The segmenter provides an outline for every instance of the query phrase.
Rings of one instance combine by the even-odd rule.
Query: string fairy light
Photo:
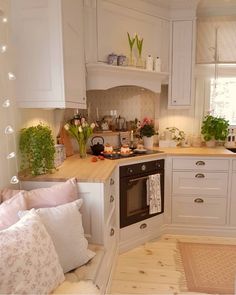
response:
[[[7,138],[7,148],[8,152],[7,153],[6,158],[8,161],[12,161],[15,158],[16,172],[18,172],[18,167],[16,157],[16,152],[11,150],[9,153],[9,142],[10,138],[14,133],[14,128],[10,125],[12,124],[9,124],[5,127],[4,132]],[[7,109],[10,111],[11,102],[9,98],[3,98],[2,107],[2,108]],[[8,47],[5,43],[1,43],[3,44],[0,44],[0,54],[4,54],[7,52],[8,48]],[[3,24],[6,24],[8,22],[8,18],[5,16],[3,11],[0,11],[0,22],[2,21]],[[14,175],[10,177],[10,183],[14,185],[19,183],[19,179],[18,179],[17,175]],[[9,71],[7,74],[7,77],[9,81],[14,81],[16,78],[13,72]],[[14,146],[16,146],[15,137],[13,137],[14,142]],[[4,29],[7,29],[7,27],[4,27]],[[8,87],[7,85],[6,88]]]

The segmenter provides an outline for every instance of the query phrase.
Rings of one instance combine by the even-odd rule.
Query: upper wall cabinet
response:
[[[19,107],[32,108],[86,108],[86,102],[85,71],[83,29],[83,0],[12,0],[12,18],[13,42],[15,50],[16,64],[16,99]]]
[[[169,107],[176,108],[187,108],[191,106],[192,99],[193,93],[193,76],[194,54],[194,21],[190,20],[178,20],[172,22],[172,54],[171,73],[170,77],[169,98]]]

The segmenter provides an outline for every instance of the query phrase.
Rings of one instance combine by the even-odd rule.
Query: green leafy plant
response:
[[[136,33],[135,36],[134,35],[133,39],[127,31],[128,39],[131,52],[132,51],[134,43],[135,43],[136,37]]]
[[[224,119],[225,118],[217,117],[213,116],[208,114],[208,115],[205,116],[202,123],[201,132],[205,141],[215,140],[219,140],[224,141],[227,137],[228,135],[229,121]]]
[[[142,39],[137,36],[139,35],[136,35],[136,42],[139,55],[139,57],[141,57],[143,44],[143,37]]]
[[[39,124],[39,125],[21,129],[20,134],[19,148],[21,153],[22,161],[21,166],[21,170],[26,169],[32,175],[36,175],[45,174],[52,171],[55,168],[54,163],[55,147],[51,129],[47,126]]]

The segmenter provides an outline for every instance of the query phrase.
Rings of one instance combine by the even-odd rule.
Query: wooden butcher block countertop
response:
[[[92,156],[88,155],[86,159],[81,159],[78,154],[72,156],[67,158],[64,163],[60,166],[56,172],[52,174],[42,175],[35,177],[30,177],[20,176],[21,181],[65,181],[70,178],[76,177],[79,182],[105,182],[109,177],[118,164],[122,165],[135,162],[161,158],[168,156],[196,156],[219,157],[236,158],[236,154],[233,153],[222,147],[216,148],[192,148],[194,147],[186,148],[164,148],[154,147],[154,150],[164,151],[161,153],[147,155],[131,158],[124,158],[117,160],[111,160],[107,159],[103,160],[99,160],[96,162],[91,162]]]

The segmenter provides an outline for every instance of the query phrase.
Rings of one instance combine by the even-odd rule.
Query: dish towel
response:
[[[147,205],[149,205],[149,214],[153,214],[161,212],[162,207],[161,200],[161,189],[160,174],[149,175],[146,183],[147,189]]]

